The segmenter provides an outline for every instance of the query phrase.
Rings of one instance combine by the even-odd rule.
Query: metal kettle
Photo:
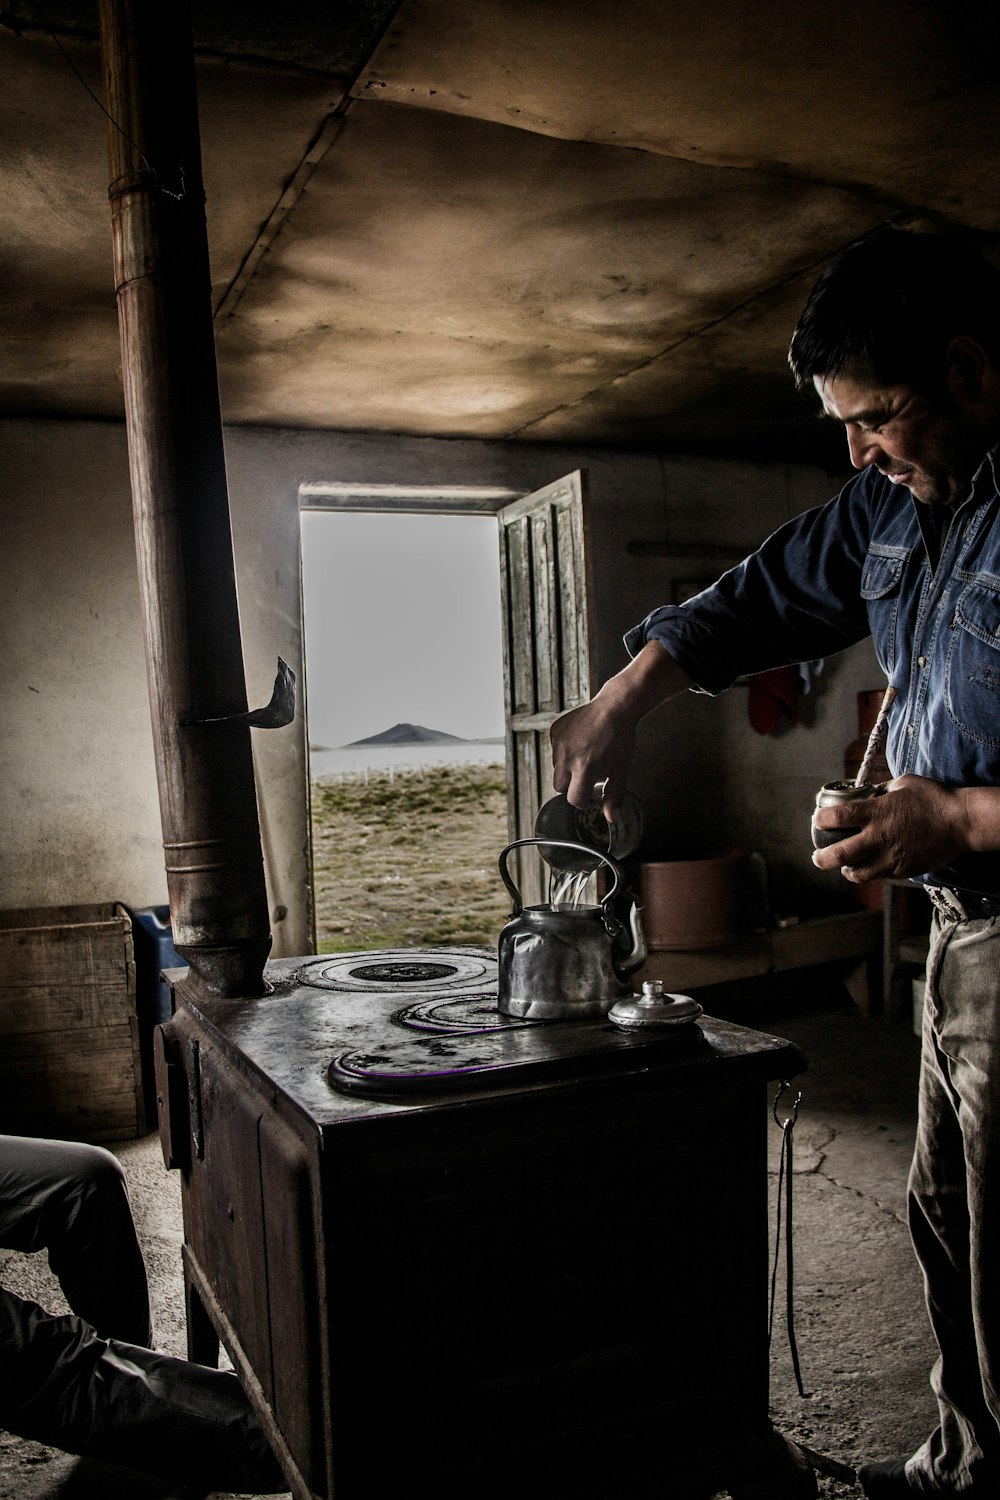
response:
[[[513,900],[512,914],[500,934],[498,948],[498,1008],[502,1014],[530,1019],[550,1020],[603,1015],[628,988],[626,979],[646,961],[647,950],[638,909],[632,902],[628,928],[616,916],[611,904],[621,882],[621,870],[611,859],[583,846],[565,841],[534,837],[517,840],[508,845],[499,856],[499,872]],[[595,868],[606,864],[614,879],[599,904],[523,906],[520,893],[507,868],[507,857],[515,848],[538,846],[586,854]]]

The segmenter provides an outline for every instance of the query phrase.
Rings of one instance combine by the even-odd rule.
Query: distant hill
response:
[[[407,745],[437,743],[470,743],[461,737],[409,723],[398,723],[391,728],[376,735],[354,741],[347,748],[374,745]]]

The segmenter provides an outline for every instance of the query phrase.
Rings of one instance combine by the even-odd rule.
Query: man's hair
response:
[[[833,377],[856,365],[866,366],[881,385],[906,384],[931,401],[946,397],[946,349],[951,339],[962,334],[977,340],[1000,369],[1000,271],[968,242],[951,236],[884,227],[848,246],[824,270],[809,297],[792,338],[788,358],[797,387],[801,389],[816,376]]]

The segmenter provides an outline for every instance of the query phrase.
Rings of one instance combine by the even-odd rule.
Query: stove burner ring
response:
[[[408,948],[373,950],[332,955],[305,965],[296,973],[296,981],[301,984],[347,994],[398,995],[404,991],[416,997],[456,996],[482,992],[495,988],[497,981],[497,957],[478,948],[454,946],[435,948]]]
[[[408,1004],[393,1014],[392,1020],[399,1025],[420,1031],[472,1033],[538,1025],[538,1022],[509,1018],[498,1011],[495,990],[465,995],[458,999],[446,998],[425,999]]]
[[[455,965],[423,962],[411,963],[391,962],[363,965],[348,970],[350,977],[372,982],[384,982],[392,984],[407,984],[447,978],[459,973]]]

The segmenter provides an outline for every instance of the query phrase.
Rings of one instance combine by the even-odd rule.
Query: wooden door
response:
[[[591,678],[588,606],[590,571],[585,476],[578,470],[499,511],[505,678],[509,838],[531,837],[538,808],[552,793],[549,727],[558,714],[589,699]],[[540,860],[530,849],[513,869],[527,904],[543,900]]]

